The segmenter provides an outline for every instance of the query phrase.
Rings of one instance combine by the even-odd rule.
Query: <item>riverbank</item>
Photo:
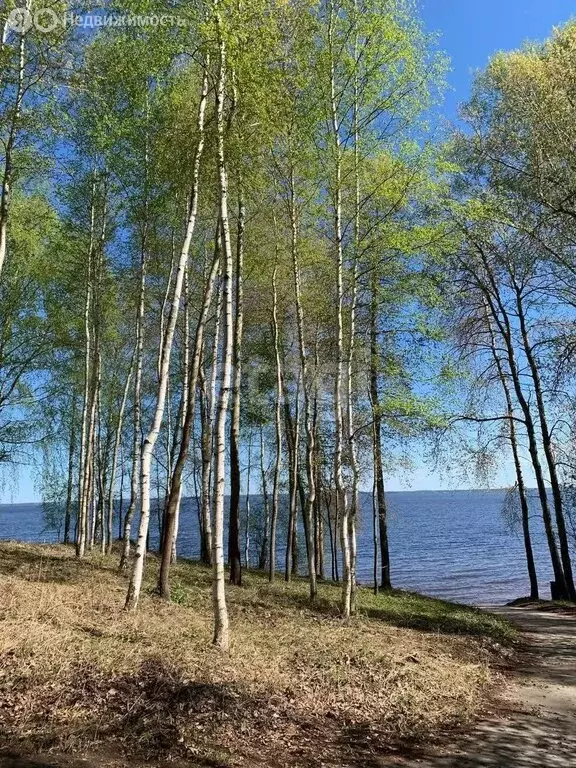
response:
[[[150,557],[145,593],[136,615],[121,611],[127,580],[117,572],[117,557],[90,556],[79,563],[69,547],[0,543],[0,725],[5,747],[19,754],[61,753],[88,757],[97,765],[138,765],[140,760],[185,760],[187,765],[238,766],[319,766],[319,753],[325,766],[368,765],[375,755],[404,752],[407,744],[427,742],[478,717],[500,680],[496,670],[504,647],[515,639],[506,618],[403,592],[374,596],[369,589],[358,590],[359,615],[347,625],[338,616],[339,589],[336,585],[321,584],[319,603],[308,606],[306,581],[268,583],[263,575],[247,573],[244,587],[228,589],[233,643],[228,658],[211,648],[210,570],[188,561],[180,561],[173,571],[173,603],[167,605],[152,594],[157,561]]]

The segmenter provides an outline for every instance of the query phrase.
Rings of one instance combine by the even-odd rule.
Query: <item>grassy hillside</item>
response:
[[[309,607],[306,581],[269,583],[261,574],[247,573],[244,587],[228,589],[232,635],[231,654],[226,658],[211,647],[210,571],[186,560],[173,569],[174,603],[166,604],[152,594],[157,561],[150,557],[146,592],[136,615],[121,611],[127,583],[117,570],[117,558],[92,555],[80,563],[66,547],[1,543],[0,554],[0,727],[5,743],[29,752],[50,750],[100,756],[96,764],[135,764],[140,759],[185,759],[188,765],[236,766],[319,765],[319,749],[325,766],[367,765],[373,755],[392,750],[401,742],[429,739],[442,730],[475,717],[497,679],[490,667],[499,646],[513,640],[513,631],[500,618],[472,609],[401,592],[375,596],[367,589],[358,590],[359,615],[347,625],[338,617],[339,588],[321,584],[319,604]]]

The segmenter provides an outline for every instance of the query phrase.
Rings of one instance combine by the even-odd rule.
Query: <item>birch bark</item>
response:
[[[309,376],[308,360],[304,330],[304,314],[301,296],[301,288],[300,269],[298,249],[298,231],[294,171],[291,169],[290,182],[289,207],[291,230],[291,247],[294,290],[298,335],[301,376],[303,386],[304,416],[306,439],[306,470],[308,486],[305,505],[303,512],[306,518],[306,542],[310,600],[314,602],[317,592],[314,532],[314,515],[316,495],[316,480],[314,468],[315,445],[310,392],[312,385]]]
[[[217,160],[220,198],[220,217],[223,254],[222,275],[222,298],[224,317],[222,355],[216,416],[214,477],[214,528],[212,546],[214,628],[213,643],[226,653],[229,648],[229,623],[225,591],[224,552],[224,507],[226,440],[226,424],[230,395],[232,370],[233,334],[232,299],[232,272],[233,268],[228,209],[228,177],[225,155],[224,103],[226,84],[227,53],[222,31],[222,24],[216,0],[214,6],[219,55],[216,97]]]
[[[280,347],[280,339],[278,317],[277,270],[278,255],[276,255],[276,263],[273,270],[272,281],[273,304],[272,309],[272,323],[276,379],[275,416],[275,456],[273,477],[272,506],[270,529],[269,574],[269,581],[274,581],[276,566],[276,537],[279,506],[279,494],[282,452],[282,411],[283,377]]]
[[[185,237],[178,261],[172,298],[162,349],[159,383],[156,405],[151,428],[143,442],[141,468],[142,507],[135,558],[125,604],[126,609],[133,610],[137,606],[142,583],[150,514],[150,489],[151,479],[150,475],[153,452],[159,433],[164,414],[169,375],[169,370],[173,339],[180,305],[184,276],[196,223],[199,192],[200,165],[205,141],[204,124],[208,85],[207,71],[205,67],[197,119],[198,139],[193,163],[191,196]]]
[[[336,281],[336,333],[337,355],[334,392],[335,447],[334,454],[334,478],[336,489],[337,506],[339,510],[341,543],[343,566],[342,613],[345,619],[350,616],[352,608],[352,574],[349,506],[343,476],[343,449],[344,427],[343,400],[342,393],[344,373],[343,308],[344,298],[343,275],[342,199],[342,152],[336,88],[336,55],[334,39],[335,12],[334,3],[330,2],[328,20],[328,43],[330,70],[330,112],[334,159],[333,195]]]

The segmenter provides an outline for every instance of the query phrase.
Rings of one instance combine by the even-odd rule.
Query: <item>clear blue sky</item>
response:
[[[468,97],[475,71],[484,68],[492,54],[498,51],[519,48],[525,40],[542,40],[549,36],[553,28],[576,16],[576,3],[572,0],[419,0],[423,18],[428,30],[440,34],[439,47],[447,53],[451,61],[451,70],[448,76],[449,88],[440,112],[451,123],[457,118],[458,108]],[[455,478],[440,478],[438,474],[426,468],[420,460],[416,458],[417,470],[408,476],[403,472],[389,479],[387,484],[388,490],[407,490],[455,488],[458,484]],[[492,480],[493,486],[506,486],[513,482],[514,469],[511,460],[502,463]],[[532,473],[529,464],[525,463],[526,478],[532,478]]]
[[[420,0],[423,18],[427,28],[440,34],[439,46],[451,57],[451,71],[448,76],[449,88],[441,113],[450,121],[457,119],[458,105],[467,99],[474,72],[484,67],[491,55],[497,51],[518,48],[525,40],[541,40],[548,36],[553,28],[576,15],[576,5],[573,0]],[[22,502],[36,500],[38,496],[31,475],[24,467],[16,474],[11,468],[4,480],[4,487],[0,493],[1,502]],[[414,473],[410,473],[410,485],[401,474],[388,480],[388,490],[417,489],[435,489],[455,486],[454,481],[440,479],[438,475],[429,471],[418,462],[419,466]],[[509,485],[513,472],[512,465],[504,464],[494,480],[494,485]]]
[[[423,19],[428,30],[438,32],[440,36],[440,46],[450,57],[452,70],[448,77],[451,89],[446,95],[444,112],[449,119],[453,119],[457,113],[458,105],[467,99],[474,72],[484,67],[492,54],[498,51],[518,48],[525,40],[541,40],[547,37],[552,29],[576,15],[576,3],[572,0],[419,0]]]

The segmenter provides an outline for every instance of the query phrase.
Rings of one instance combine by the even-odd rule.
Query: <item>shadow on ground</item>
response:
[[[526,643],[527,651],[511,691],[512,700],[505,719],[488,719],[478,725],[471,733],[455,738],[450,750],[439,754],[428,754],[402,764],[422,768],[574,768],[576,764],[576,617],[519,608],[498,608],[497,612],[517,624]],[[383,761],[374,765],[384,766],[390,764]]]
[[[399,590],[384,591],[374,595],[367,590],[363,590],[363,594],[358,594],[358,614],[362,616],[394,626],[436,634],[477,636],[508,644],[515,639],[515,635],[508,625],[484,610]],[[306,594],[275,590],[273,586],[262,588],[262,607],[273,601],[279,606],[292,607],[335,618],[341,614],[337,601],[318,597],[312,607]],[[235,597],[237,603],[241,603],[242,599],[240,594]]]
[[[547,717],[518,713],[513,719],[502,721],[497,720],[484,722],[468,737],[463,738],[454,754],[431,757],[418,761],[419,768],[573,768],[576,763],[576,725],[574,717]]]
[[[0,751],[0,768],[127,768],[126,758],[100,754],[78,760],[63,756],[32,757],[12,751]],[[227,764],[209,760],[198,760],[182,762],[137,763],[130,760],[130,768],[228,768]]]
[[[62,555],[56,555],[29,549],[16,543],[8,542],[3,542],[2,551],[0,559],[0,574],[7,575],[16,575],[20,578],[32,581],[63,583],[77,583],[83,579],[85,575],[96,571],[109,572],[114,571],[111,566],[93,559],[77,559],[73,557],[73,548],[62,548]]]

